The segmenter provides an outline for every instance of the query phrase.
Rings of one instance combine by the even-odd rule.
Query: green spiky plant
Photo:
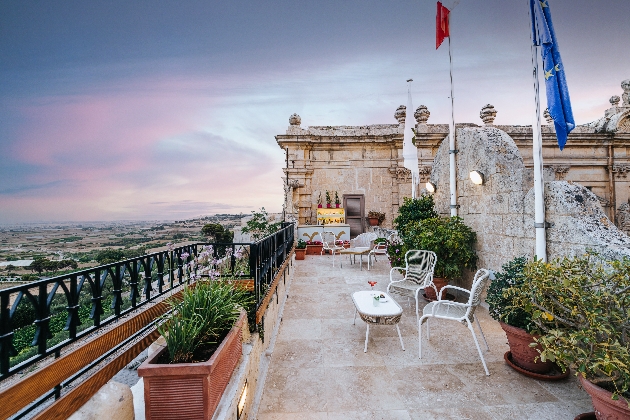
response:
[[[240,310],[252,304],[253,299],[250,293],[227,282],[216,280],[210,281],[199,281],[192,287],[187,287],[183,290],[182,299],[168,301],[174,311],[163,317],[163,323],[158,327],[158,331],[165,339],[167,344],[170,363],[182,363],[199,362],[205,360],[198,360],[197,352],[205,346],[217,345],[229,331],[240,315]]]

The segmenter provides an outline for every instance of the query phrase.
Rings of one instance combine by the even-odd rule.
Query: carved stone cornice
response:
[[[393,168],[389,168],[389,171],[392,175],[394,177],[399,181],[397,182],[410,182],[411,180],[411,171],[408,169],[404,167],[397,167]]]
[[[550,165],[549,168],[555,172],[556,180],[564,180],[571,166],[567,165]]]
[[[628,164],[621,164],[619,165],[613,165],[612,170],[616,177],[621,178],[626,178],[628,173],[629,171],[630,173],[630,165]]]
[[[431,173],[432,167],[430,166],[420,166],[419,169],[419,182],[424,183],[428,181]]]

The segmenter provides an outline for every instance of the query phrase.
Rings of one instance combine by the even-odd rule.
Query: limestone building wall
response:
[[[301,127],[301,118],[295,114],[290,117],[287,132],[276,136],[277,143],[287,154],[288,167],[284,169],[288,179],[285,186],[285,213],[302,224],[314,224],[319,192],[324,197],[326,190],[339,192],[340,197],[344,194],[365,194],[365,213],[371,210],[382,211],[387,215],[383,227],[390,227],[403,198],[411,196],[411,183],[409,172],[403,165],[402,151],[403,133],[406,110],[402,105],[393,113],[398,123],[363,126],[323,126]],[[610,97],[611,106],[598,121],[576,127],[570,135],[564,151],[559,151],[552,122],[548,120],[542,127],[543,153],[545,181],[569,181],[580,184],[590,190],[601,204],[605,215],[625,232],[630,233],[630,110],[630,79],[622,82],[623,95]],[[485,105],[480,112],[481,123],[456,124],[458,144],[466,139],[458,137],[468,129],[492,126],[506,134],[519,151],[523,165],[522,176],[525,192],[533,185],[532,126],[493,125],[498,111],[491,105]],[[413,114],[416,121],[415,141],[418,151],[419,169],[422,185],[427,181],[433,169],[433,161],[443,140],[448,136],[448,124],[429,124],[430,113],[426,106],[420,105]],[[499,207],[507,204],[495,203]]]

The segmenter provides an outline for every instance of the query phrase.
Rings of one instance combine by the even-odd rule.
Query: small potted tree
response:
[[[380,226],[384,220],[385,218],[385,213],[376,211],[369,211],[368,214],[368,219],[370,226]]]
[[[298,260],[304,260],[305,258],[307,245],[305,241],[301,239],[298,239],[296,246],[295,253],[295,259]]]
[[[544,334],[537,340],[542,346],[541,359],[553,361],[563,368],[574,367],[583,387],[591,396],[597,419],[630,419],[630,328],[630,259],[616,260],[604,260],[592,253],[581,256],[554,260],[550,263],[535,261],[528,263],[525,268],[525,281],[529,283],[529,293],[520,295],[519,305],[530,314],[534,323]]]
[[[337,191],[335,191],[335,202],[336,208],[340,208],[340,204],[341,204]]]
[[[533,347],[529,345],[535,342],[535,337],[532,333],[536,332],[536,327],[528,313],[519,305],[515,296],[522,293],[527,293],[528,289],[523,272],[527,261],[526,257],[518,257],[502,265],[503,271],[495,274],[495,278],[488,288],[486,299],[491,317],[499,322],[507,337],[510,350],[505,357],[506,363],[520,372],[529,376],[535,376],[545,374],[553,369],[553,363],[540,361],[540,346]],[[535,375],[527,374],[532,371]]]
[[[436,300],[438,292],[452,279],[461,278],[464,269],[476,270],[477,256],[474,247],[476,240],[476,233],[469,227],[463,223],[463,219],[456,217],[434,217],[410,223],[406,227],[406,233],[401,237],[407,250],[415,249],[432,251],[436,253],[437,258],[434,273],[433,283],[434,287],[425,288],[425,297],[429,300]]]
[[[327,208],[331,208],[332,207],[331,202],[332,204],[330,193],[329,191],[326,191],[325,195],[326,197]]]
[[[318,196],[317,203],[317,208],[322,208],[322,198],[321,191]]]
[[[247,327],[247,317],[244,308],[252,303],[251,294],[227,282],[216,280],[199,280],[191,287],[184,288],[181,300],[172,299],[168,302],[174,310],[163,318],[163,323],[157,328],[166,341],[167,346],[146,360],[138,369],[138,375],[144,378],[145,414],[147,419],[182,418],[181,407],[186,407],[186,418],[195,418],[211,419],[216,408],[242,353],[242,329]]]

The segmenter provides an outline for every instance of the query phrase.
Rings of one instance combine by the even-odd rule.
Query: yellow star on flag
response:
[[[556,65],[554,68],[556,72],[560,71],[560,66],[561,65],[557,64]]]
[[[542,8],[543,8],[547,7],[548,9],[548,7],[547,0],[544,0],[540,1],[540,3]]]
[[[544,75],[546,80],[550,79],[549,78],[554,76],[553,73],[554,68],[553,70],[553,68],[548,71],[545,71]]]

